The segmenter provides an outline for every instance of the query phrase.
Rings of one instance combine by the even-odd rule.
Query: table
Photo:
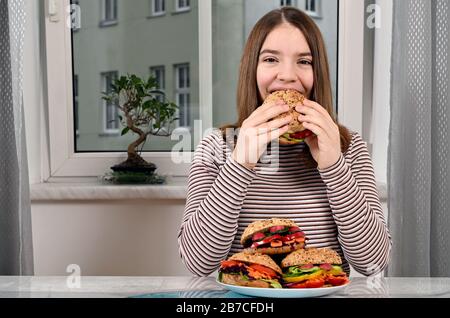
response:
[[[93,297],[112,298],[137,297],[196,298],[225,298],[230,297],[230,292],[215,282],[215,277],[106,277],[99,276],[83,277],[37,277],[0,276],[0,297],[23,298],[35,297],[40,298],[89,298]],[[450,298],[450,278],[404,278],[356,277],[352,279],[351,284],[341,291],[325,297],[343,298],[347,297],[366,298],[428,297],[445,298]]]

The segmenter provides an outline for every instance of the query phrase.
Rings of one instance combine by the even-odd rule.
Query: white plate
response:
[[[318,288],[294,288],[290,289],[286,288],[260,288],[248,287],[233,285],[225,284],[216,280],[217,283],[231,291],[241,294],[249,296],[263,297],[278,298],[296,298],[317,297],[327,295],[334,293],[343,289],[349,285],[349,283],[341,286]]]

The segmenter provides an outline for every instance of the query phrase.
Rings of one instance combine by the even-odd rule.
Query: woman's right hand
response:
[[[250,169],[253,169],[271,141],[277,139],[282,135],[288,131],[289,127],[288,125],[291,120],[290,116],[274,120],[271,119],[289,110],[289,106],[281,100],[275,103],[268,103],[257,108],[243,123],[239,131],[239,133],[235,148],[232,154],[232,158],[237,162]]]

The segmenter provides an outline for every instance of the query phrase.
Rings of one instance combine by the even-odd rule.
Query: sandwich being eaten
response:
[[[232,255],[228,260],[222,261],[219,270],[219,281],[226,284],[236,285],[249,287],[268,288],[282,288],[279,280],[281,276],[282,272],[279,266],[267,255],[256,253],[253,254],[249,253],[242,252]]]
[[[346,284],[350,281],[341,266],[342,261],[338,253],[328,248],[309,248],[295,251],[282,260],[281,265],[284,270],[282,279],[284,288],[314,288],[338,286]]]
[[[250,224],[244,231],[241,238],[241,243],[245,249],[246,252],[252,253],[257,252],[270,255],[281,254],[286,254],[298,249],[304,248],[305,242],[305,233],[301,231],[299,227],[291,220],[287,219],[271,218],[273,219],[268,219],[256,221]]]
[[[275,102],[279,100],[283,100],[291,109],[287,112],[282,114],[274,118],[275,119],[283,118],[287,116],[291,116],[291,120],[289,124],[289,129],[286,133],[279,137],[279,143],[286,145],[293,144],[297,144],[304,141],[306,137],[313,135],[313,133],[309,130],[304,128],[301,122],[299,122],[298,117],[300,114],[295,109],[296,105],[303,103],[305,97],[299,92],[295,90],[279,90],[281,91],[276,91],[267,96],[264,102],[264,104],[271,102],[271,103]]]

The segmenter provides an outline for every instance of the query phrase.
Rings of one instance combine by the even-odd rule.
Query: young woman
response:
[[[188,269],[201,277],[216,271],[222,259],[243,249],[239,242],[242,232],[248,224],[256,220],[275,217],[288,218],[296,222],[306,234],[308,247],[330,247],[337,251],[344,261],[344,270],[349,271],[348,262],[360,273],[368,275],[380,272],[388,264],[391,241],[377,192],[372,162],[365,143],[357,133],[351,133],[344,127],[338,124],[333,113],[328,61],[324,42],[320,31],[312,19],[299,10],[287,7],[270,12],[260,19],[249,36],[241,61],[237,99],[238,121],[235,125],[223,127],[203,139],[196,149],[189,176],[186,207],[178,237],[180,254]],[[272,119],[288,110],[288,106],[280,102],[261,105],[270,92],[292,88],[307,97],[304,103],[296,107],[305,128],[313,132],[314,136],[306,138],[305,143],[272,147],[270,142],[287,132],[288,119]],[[277,157],[277,169],[271,169],[271,164],[260,159],[263,153],[270,150],[271,157]],[[230,127],[239,129],[237,141],[230,146],[226,132]]]

